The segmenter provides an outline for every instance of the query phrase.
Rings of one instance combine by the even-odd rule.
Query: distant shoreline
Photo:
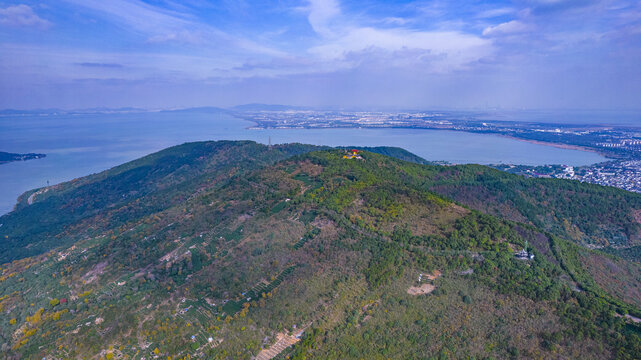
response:
[[[497,135],[508,138],[525,142],[533,144],[547,146],[564,149],[584,151],[594,153],[602,156],[609,160],[613,159],[606,154],[599,151],[595,149],[578,145],[573,145],[569,144],[548,142],[536,140],[526,139],[521,138],[507,135],[503,135],[497,134]]]

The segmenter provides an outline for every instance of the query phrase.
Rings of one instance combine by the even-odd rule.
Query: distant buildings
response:
[[[600,147],[609,148],[633,148],[641,146],[641,140],[637,139],[613,139],[616,140],[620,140],[617,142],[605,142],[597,143],[596,145]]]
[[[576,168],[569,166],[550,165],[540,166],[510,165],[494,165],[495,168],[508,172],[530,177],[545,178],[554,178],[578,180],[578,181],[620,188],[628,191],[641,192],[641,160],[631,160],[627,161],[617,160]]]
[[[572,179],[575,176],[575,172],[573,167],[571,166],[565,166],[563,169],[563,177]]]

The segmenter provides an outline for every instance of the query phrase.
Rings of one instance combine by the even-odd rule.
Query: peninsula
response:
[[[23,161],[35,159],[39,159],[47,156],[44,154],[32,153],[22,154],[3,152],[0,151],[0,164],[3,164],[15,161]]]

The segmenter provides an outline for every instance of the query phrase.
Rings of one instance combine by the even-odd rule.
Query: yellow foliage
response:
[[[154,354],[158,355],[159,353],[159,349],[156,347],[153,352],[154,352]]]
[[[16,350],[17,349],[24,345],[28,342],[28,339],[26,338],[22,340],[17,344],[12,347],[12,349]]]
[[[36,323],[40,322],[42,314],[43,314],[44,310],[43,308],[40,308],[34,315],[26,317],[26,321],[27,321],[33,325],[38,324]]]
[[[113,358],[113,353],[110,352],[106,354],[106,359],[109,360]]]
[[[14,318],[13,318],[8,322],[12,325],[15,325],[17,322],[18,321]]]

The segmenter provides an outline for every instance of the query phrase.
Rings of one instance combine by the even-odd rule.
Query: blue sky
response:
[[[200,0],[58,0],[53,2],[0,0],[0,108],[68,108],[128,106],[162,108],[211,105],[226,106],[253,102],[319,106],[440,108],[471,108],[476,107],[641,109],[641,0],[391,1],[357,0],[267,0],[263,1],[231,0],[212,1]]]

